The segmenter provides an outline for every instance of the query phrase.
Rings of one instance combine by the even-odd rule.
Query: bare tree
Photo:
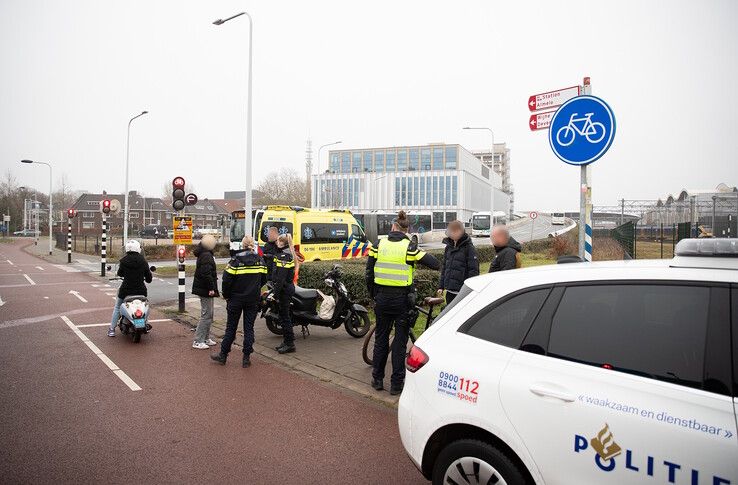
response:
[[[303,178],[297,174],[297,172],[291,169],[283,169],[279,172],[273,172],[267,175],[256,187],[260,200],[254,201],[254,205],[295,205],[308,206],[308,186]]]

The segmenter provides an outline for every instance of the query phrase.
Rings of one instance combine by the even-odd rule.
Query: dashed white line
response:
[[[93,343],[85,335],[67,316],[62,315],[61,318],[69,327],[93,352],[121,381],[133,391],[138,391],[143,389],[138,385],[122,370],[110,359]]]
[[[11,260],[7,259],[5,260],[12,266],[14,266],[14,264]]]
[[[37,266],[35,267],[41,271],[45,271],[43,267],[39,266]]]
[[[78,298],[81,302],[86,303],[88,302],[85,298],[80,295],[79,292],[78,292],[74,290],[70,290],[69,293],[70,294],[71,294]]]
[[[23,274],[23,275],[25,278],[30,284],[31,285],[36,285],[35,281],[32,280],[27,274]]]

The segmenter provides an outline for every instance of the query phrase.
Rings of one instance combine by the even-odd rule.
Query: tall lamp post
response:
[[[317,153],[317,157],[316,172],[319,178],[321,173],[320,170],[320,163],[321,157],[320,159],[321,150],[326,147],[336,145],[342,143],[342,141],[336,141],[334,142],[325,144],[320,146]],[[321,207],[321,199],[322,191],[320,185],[320,181],[318,178],[318,188],[316,197],[317,203],[317,208],[320,209]]]
[[[490,235],[494,224],[494,132],[491,128],[485,127],[471,127],[467,126],[462,128],[465,130],[484,130],[489,131],[492,137],[492,163],[490,169]]]
[[[52,182],[53,178],[52,173],[52,167],[49,163],[43,162],[39,162],[31,160],[23,159],[21,163],[46,165],[49,169],[49,255],[52,255],[53,251],[53,243],[52,239],[53,227],[53,205]]]
[[[125,182],[124,205],[123,235],[124,239],[123,243],[124,247],[128,240],[128,229],[129,207],[129,160],[130,132],[132,121],[142,116],[146,115],[149,112],[145,110],[139,114],[131,118],[128,123],[126,150],[126,159]]]
[[[249,228],[247,234],[253,235],[252,206],[252,86],[253,32],[253,22],[252,17],[245,11],[234,15],[225,19],[218,19],[212,22],[214,25],[219,26],[231,20],[243,15],[247,16],[249,23],[249,41],[248,64],[248,88],[247,111],[247,143],[246,166],[245,188],[244,217],[244,229]]]

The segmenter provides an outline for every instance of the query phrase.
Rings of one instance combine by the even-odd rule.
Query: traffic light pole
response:
[[[106,273],[106,260],[107,238],[107,221],[106,216],[103,212],[102,217],[102,225],[101,248],[101,276],[105,277]]]
[[[72,262],[72,219],[68,217],[68,225],[67,242],[67,246],[68,264]]]

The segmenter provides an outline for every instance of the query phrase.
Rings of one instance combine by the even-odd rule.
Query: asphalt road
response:
[[[82,270],[81,265],[54,265],[22,252],[19,243],[0,245],[0,407],[4,410],[0,428],[0,475],[5,483],[424,483],[423,478],[406,457],[400,443],[394,411],[285,370],[254,356],[251,369],[241,369],[238,351],[225,368],[209,362],[208,352],[190,349],[191,332],[155,312],[151,316],[155,330],[137,345],[121,335],[110,339],[105,333],[116,289]]]

